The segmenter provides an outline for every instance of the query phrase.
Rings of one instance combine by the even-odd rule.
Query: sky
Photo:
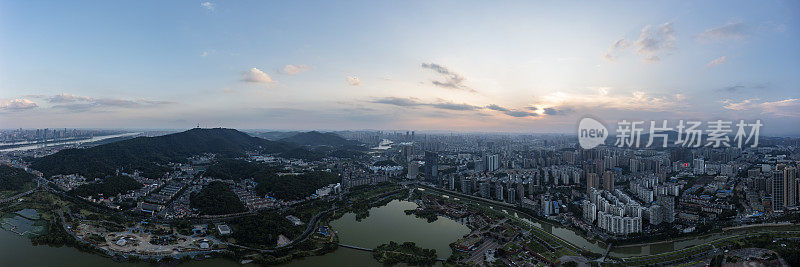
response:
[[[797,1],[292,1],[0,1],[0,128],[189,128],[194,126],[286,130],[335,130],[358,129],[544,133],[575,132],[579,118],[589,115],[604,121],[762,120],[764,135],[800,135],[800,5]]]

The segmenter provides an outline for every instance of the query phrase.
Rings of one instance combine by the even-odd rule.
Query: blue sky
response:
[[[534,132],[572,132],[579,117],[590,114],[606,120],[762,119],[765,134],[799,134],[800,125],[800,4],[793,1],[616,2],[450,1],[176,1],[88,2],[0,1],[0,128],[59,127],[188,128],[196,124],[251,129],[393,129]]]

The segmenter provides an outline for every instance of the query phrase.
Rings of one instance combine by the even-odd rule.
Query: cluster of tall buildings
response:
[[[619,190],[609,191],[604,190],[590,189],[587,199],[583,200],[583,217],[586,222],[591,223],[595,223],[600,228],[610,233],[620,235],[642,232],[642,220],[644,216],[645,210],[640,204]]]
[[[583,173],[582,169],[574,166],[568,165],[556,165],[552,166],[546,167],[544,169],[543,183],[546,184],[560,185],[581,184],[582,177]]]
[[[615,177],[613,172],[609,171],[603,171],[602,174],[602,180],[600,176],[596,173],[592,172],[586,174],[586,184],[587,194],[591,192],[592,189],[600,189],[601,181],[602,183],[602,188],[606,190],[613,190],[615,183]]]
[[[683,185],[677,183],[665,182],[658,176],[652,175],[650,176],[644,177],[631,181],[628,185],[628,190],[636,197],[640,200],[646,203],[650,203],[657,200],[657,196],[679,196],[682,189]]]
[[[374,185],[382,182],[386,182],[389,180],[389,176],[385,174],[367,172],[363,170],[347,170],[342,172],[342,181],[341,185],[345,188],[351,188],[356,186],[367,185]]]
[[[45,128],[43,129],[24,129],[0,130],[0,142],[26,142],[41,141],[65,139],[78,138],[89,138],[97,136],[116,134],[122,133],[122,131],[108,130],[73,129],[69,129],[65,128],[61,129],[55,129]]]
[[[536,177],[540,176],[539,170],[529,170],[522,172],[516,173],[500,178],[492,176],[479,176],[465,177],[460,180],[460,191],[465,194],[472,195],[477,195],[484,198],[511,203],[520,203],[526,196],[534,194],[537,190],[538,186]]]
[[[475,171],[478,172],[491,172],[499,169],[500,167],[499,155],[495,154],[491,154],[493,155],[486,155],[482,157],[482,159],[475,161]]]

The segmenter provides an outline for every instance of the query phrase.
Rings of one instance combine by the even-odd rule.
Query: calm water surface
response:
[[[369,217],[357,222],[353,213],[345,214],[342,218],[332,221],[331,225],[339,234],[340,242],[351,245],[370,248],[392,241],[400,242],[411,241],[425,248],[436,249],[440,258],[447,258],[452,253],[448,245],[469,232],[469,228],[455,221],[442,217],[432,223],[414,216],[404,214],[404,210],[416,208],[416,204],[412,202],[395,200],[384,206],[371,209]],[[108,258],[93,254],[81,252],[74,248],[64,247],[33,246],[28,239],[4,230],[0,231],[0,265],[5,266],[106,266],[110,265],[127,266],[152,266],[148,263],[117,263]],[[283,266],[383,266],[372,258],[371,253],[339,247],[335,252],[324,255],[295,260]],[[692,239],[665,243],[618,248],[612,250],[611,255],[625,257],[661,253],[683,248],[728,236],[728,234],[716,234]],[[529,221],[534,225],[577,245],[592,251],[604,250],[599,243],[587,239],[566,228],[537,220],[511,211],[511,215]],[[185,263],[180,266],[235,266],[240,264],[226,259],[209,259]]]
[[[448,245],[469,232],[467,227],[447,218],[441,217],[436,222],[430,223],[423,219],[404,214],[403,210],[416,208],[418,206],[411,202],[394,200],[385,206],[371,209],[369,217],[357,223],[354,213],[349,213],[331,223],[332,227],[338,232],[341,242],[352,245],[371,248],[390,241],[402,242],[412,241],[425,248],[436,249],[440,258],[447,258],[451,252]],[[152,266],[148,263],[117,263],[108,258],[93,254],[81,252],[74,248],[64,247],[33,246],[28,239],[4,230],[0,230],[0,261],[2,266]],[[372,258],[371,253],[339,247],[335,252],[324,255],[295,260],[283,266],[384,266]],[[210,259],[201,261],[192,261],[179,266],[238,266],[238,263],[224,259]]]

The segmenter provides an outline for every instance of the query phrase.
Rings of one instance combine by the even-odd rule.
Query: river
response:
[[[138,133],[127,133],[110,135],[98,136],[86,139],[59,141],[45,144],[41,143],[16,147],[3,149],[0,149],[0,152],[21,151],[39,148],[47,146],[47,147],[54,146],[70,144],[79,144],[93,142],[107,139],[111,138],[131,136],[141,134],[137,132]]]
[[[431,223],[411,215],[405,215],[403,211],[418,207],[412,202],[395,200],[384,206],[370,209],[370,216],[359,222],[355,220],[355,214],[349,213],[331,223],[332,228],[337,231],[342,243],[369,248],[373,248],[382,243],[412,241],[422,247],[436,249],[440,258],[446,258],[452,253],[448,245],[471,231],[467,227],[445,217]],[[64,247],[33,246],[28,238],[0,229],[0,258],[4,266],[106,266],[110,265],[123,266],[150,266],[151,264],[143,262],[135,263],[118,263],[96,254],[81,252],[74,248]],[[319,256],[296,259],[282,266],[292,267],[317,266],[384,266],[372,258],[372,253],[340,247],[335,252]],[[209,259],[184,263],[179,266],[196,266],[200,267],[221,266],[235,266],[240,264],[226,259]]]

